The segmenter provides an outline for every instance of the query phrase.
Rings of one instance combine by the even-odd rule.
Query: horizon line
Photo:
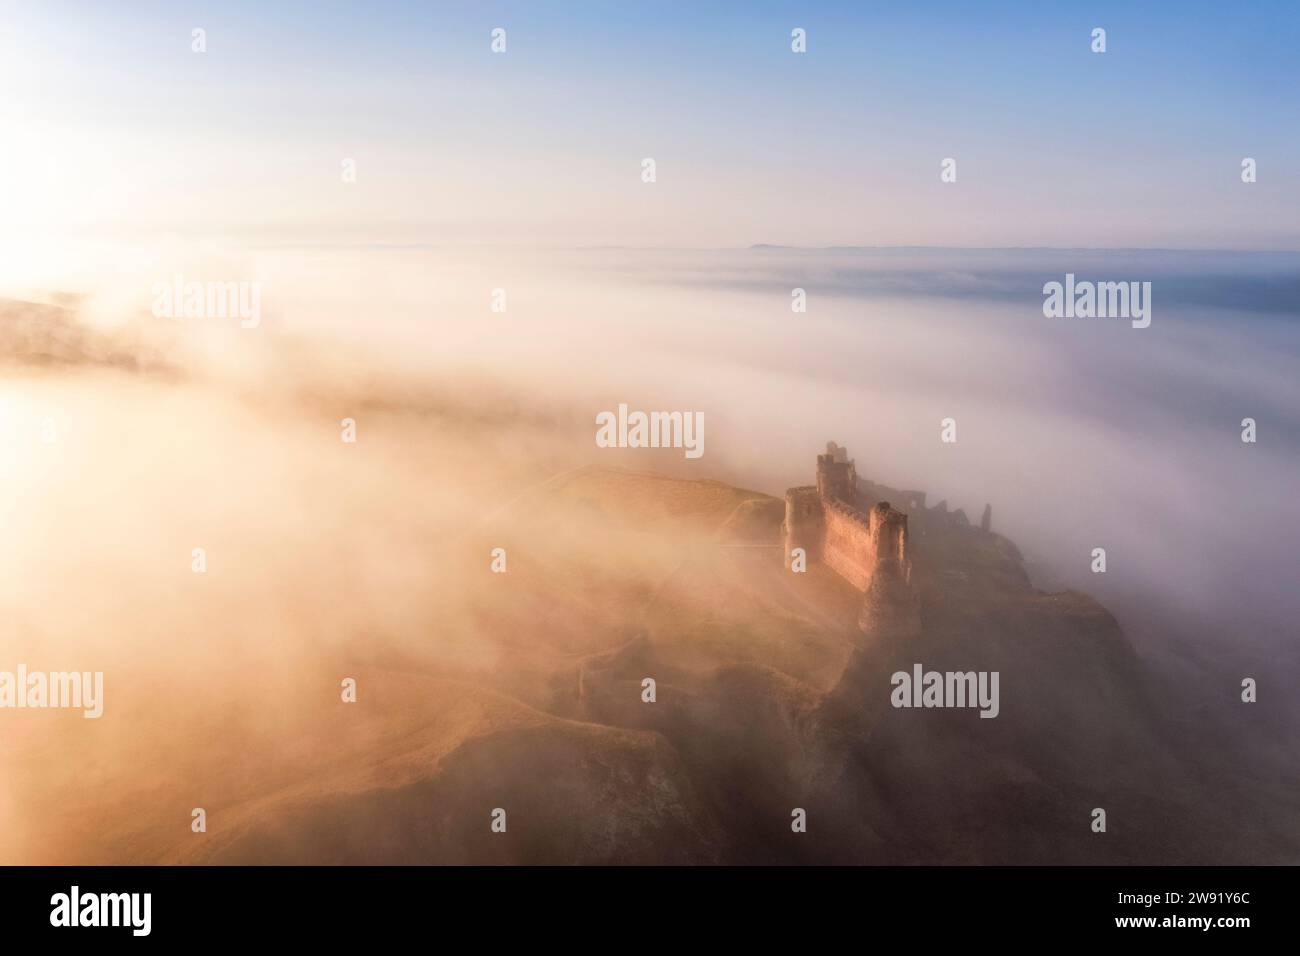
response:
[[[1136,253],[1206,253],[1252,255],[1267,254],[1300,255],[1300,248],[1275,248],[1265,247],[1235,248],[1211,246],[1172,247],[1168,246],[1078,246],[1032,245],[980,246],[899,244],[895,245],[806,245],[771,243],[753,243],[746,245],[697,246],[609,244],[561,245],[489,241],[431,241],[395,242],[285,240],[278,242],[249,242],[251,248],[385,249],[509,248],[542,251],[723,252],[780,251],[807,252],[1113,252]]]

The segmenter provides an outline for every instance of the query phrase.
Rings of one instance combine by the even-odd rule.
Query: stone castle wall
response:
[[[910,581],[911,563],[908,551],[908,515],[881,500],[864,510],[854,464],[839,447],[832,444],[817,460],[817,485],[788,488],[785,501],[785,552],[787,561],[795,548],[803,548],[809,562],[823,562],[865,596],[858,626],[865,631],[880,631],[896,627],[909,633],[919,626]],[[913,496],[923,500],[919,492]]]
[[[991,533],[991,507],[986,505],[977,532],[962,511],[949,512],[946,500],[928,509],[923,491],[901,491],[858,478],[855,464],[843,447],[830,442],[826,453],[817,456],[815,485],[789,488],[785,496],[784,559],[792,570],[804,570],[792,564],[792,550],[802,547],[809,563],[824,563],[864,595],[857,626],[865,633],[876,635],[914,635],[921,632],[919,596],[912,586],[909,535],[909,512],[920,520],[921,534],[940,523],[955,533]],[[901,504],[905,512],[882,500],[886,495]]]
[[[867,512],[858,507],[858,493],[845,487],[843,478],[853,476],[852,463],[844,470],[823,457],[818,462],[818,485],[792,488],[787,491],[784,529],[786,556],[795,548],[802,548],[810,561],[822,561],[860,590],[867,591],[878,570],[884,569],[907,581],[909,574],[907,515],[892,508],[888,502],[877,502]]]
[[[824,532],[822,540],[821,560],[862,592],[867,589],[875,572],[877,561],[877,544],[873,539],[868,515],[842,502],[827,498],[824,503]]]

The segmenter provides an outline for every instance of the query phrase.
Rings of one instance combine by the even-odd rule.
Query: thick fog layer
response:
[[[8,626],[0,669],[105,670],[109,708],[124,707],[135,721],[84,721],[79,714],[8,714],[0,770],[0,862],[77,859],[76,802],[145,790],[167,761],[207,750],[213,764],[292,721],[288,674],[319,669],[327,696],[358,647],[418,646],[423,659],[469,671],[508,668],[520,658],[481,637],[477,611],[492,601],[458,549],[524,490],[577,465],[605,463],[723,481],[775,495],[812,479],[813,456],[830,438],[848,446],[862,476],[896,487],[920,489],[975,518],[990,502],[994,528],[1021,545],[1043,587],[1076,586],[1110,605],[1148,654],[1187,648],[1293,665],[1294,559],[1300,548],[1294,469],[1300,450],[1300,256],[1290,255],[1068,251],[550,251],[263,247],[234,254],[103,252],[92,267],[49,277],[46,288],[11,288],[0,312],[0,501],[7,541],[0,551],[0,613]],[[597,448],[596,415],[618,407],[704,413],[704,453]],[[1148,328],[1123,318],[1046,318],[1043,285],[1080,280],[1151,282]],[[156,318],[158,286],[183,281],[259,283],[258,320]],[[636,562],[637,546],[591,525],[580,547],[602,563]],[[199,671],[223,720],[208,727],[192,688]],[[1106,548],[1107,573],[1091,572],[1093,548]],[[194,574],[193,549],[203,548],[210,570]],[[356,423],[356,444],[339,440],[345,418]],[[1244,418],[1256,421],[1257,442],[1242,442]],[[956,442],[940,441],[943,420],[954,419]]]

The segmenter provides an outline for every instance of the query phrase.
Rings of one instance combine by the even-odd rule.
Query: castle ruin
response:
[[[847,458],[845,449],[830,442],[826,453],[817,456],[816,485],[789,488],[785,497],[784,546],[787,560],[795,548],[803,549],[809,562],[823,562],[864,595],[857,624],[866,633],[894,632],[913,633],[919,628],[919,616],[911,584],[911,563],[908,552],[908,516],[883,500],[870,505],[861,499],[855,463]]]

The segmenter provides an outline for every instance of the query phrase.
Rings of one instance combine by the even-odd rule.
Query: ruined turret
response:
[[[847,449],[833,441],[828,441],[826,447],[826,455],[836,462],[846,462],[849,460],[847,456]]]
[[[831,498],[851,505],[857,502],[857,478],[855,464],[852,460],[838,460],[831,454],[818,455],[816,476],[818,493],[823,498]]]
[[[785,498],[785,517],[783,526],[785,551],[785,557],[788,562],[795,548],[803,548],[809,561],[822,561],[822,545],[825,534],[825,523],[820,496],[815,486],[802,486],[787,490]]]

